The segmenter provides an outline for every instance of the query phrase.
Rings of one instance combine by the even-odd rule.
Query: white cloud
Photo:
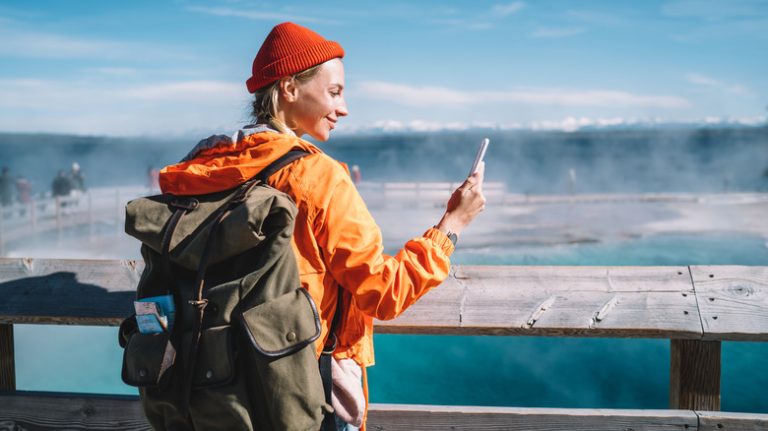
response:
[[[323,22],[327,23],[332,22],[327,20],[308,16],[276,12],[249,10],[234,9],[219,7],[212,7],[192,6],[185,9],[193,12],[197,12],[216,16],[227,17],[235,17],[253,20],[268,21],[285,21],[312,22],[316,23]]]
[[[521,1],[517,1],[507,4],[498,4],[494,6],[491,10],[492,13],[496,15],[507,16],[518,12],[525,7],[525,3]]]
[[[455,9],[449,9],[443,12],[449,17],[444,18],[428,19],[429,22],[436,25],[457,27],[469,30],[488,30],[495,27],[495,23],[501,18],[517,13],[525,7],[525,3],[521,1],[517,1],[509,4],[499,4],[495,5],[489,10],[467,15],[458,16]]]
[[[565,13],[565,16],[571,21],[575,21],[583,24],[612,27],[611,26],[625,25],[631,22],[623,17],[616,14],[611,14],[603,12],[599,12],[586,10],[570,10]]]
[[[441,107],[451,106],[458,107],[488,103],[509,103],[535,105],[573,106],[584,107],[610,107],[614,108],[637,107],[670,108],[683,108],[689,106],[689,101],[676,96],[654,95],[639,95],[622,91],[604,90],[571,90],[554,88],[534,89],[522,89],[507,91],[463,91],[431,86],[416,86],[376,81],[369,81],[360,83],[357,90],[360,95],[371,99],[387,101],[403,105]]]
[[[694,73],[689,73],[686,77],[689,82],[694,84],[708,86],[717,86],[722,85],[718,81],[712,78],[702,75]]]
[[[94,72],[105,75],[118,77],[133,76],[138,75],[138,70],[134,68],[122,67],[97,67],[99,68],[88,69]]]
[[[448,26],[457,27],[468,30],[486,30],[494,28],[494,24],[486,20],[471,18],[467,19],[451,18],[442,18],[440,19],[433,19],[428,21],[432,24],[440,26]]]
[[[711,89],[717,90],[731,94],[743,96],[751,96],[752,94],[750,90],[746,86],[739,84],[734,84],[726,83],[716,79],[697,73],[690,73],[686,75],[686,79],[693,84],[699,86],[707,87]]]
[[[0,93],[4,96],[0,101],[0,107],[16,107],[45,109],[55,106],[66,106],[91,104],[108,105],[131,100],[139,100],[171,103],[196,101],[202,103],[217,103],[223,100],[231,101],[245,95],[242,84],[219,81],[187,81],[116,88],[113,84],[99,87],[87,82],[69,82],[33,79],[0,79]]]
[[[0,29],[0,55],[29,58],[68,59],[75,58],[116,59],[134,59],[138,56],[143,59],[169,58],[176,59],[187,58],[182,49],[143,43],[76,37],[60,34],[30,31],[17,28],[5,27]]]
[[[727,1],[713,0],[683,0],[667,3],[661,8],[664,15],[675,17],[688,17],[699,18],[713,21],[720,20],[762,17],[768,16],[768,10],[765,0],[731,0]]]
[[[579,27],[540,27],[529,33],[529,37],[538,38],[561,38],[574,36],[585,32],[586,29]]]
[[[225,130],[231,129],[233,124],[246,120],[247,96],[241,84],[219,81],[184,81],[124,87],[108,83],[102,84],[84,80],[75,82],[31,79],[0,79],[0,130],[119,135],[162,134],[201,129],[215,130],[226,124]]]
[[[751,96],[752,94],[746,86],[740,85],[736,84],[738,85],[728,85],[726,88],[728,92],[738,95]]]
[[[132,99],[153,100],[158,101],[162,100],[183,101],[212,101],[226,99],[231,100],[243,95],[244,92],[242,84],[218,81],[185,81],[141,86],[118,91],[116,95]]]

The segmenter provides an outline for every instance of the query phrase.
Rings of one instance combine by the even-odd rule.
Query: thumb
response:
[[[485,166],[485,162],[481,161],[478,165],[478,167],[475,173],[471,176],[476,184],[477,186],[481,187],[484,179]]]

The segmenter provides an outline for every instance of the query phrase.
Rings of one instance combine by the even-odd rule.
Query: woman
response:
[[[316,345],[318,356],[326,340],[337,305],[337,295],[341,294],[341,318],[334,355],[334,405],[340,430],[363,426],[367,395],[365,367],[373,365],[373,319],[393,319],[448,276],[454,243],[462,231],[484,208],[485,200],[482,193],[483,165],[452,194],[442,219],[420,237],[411,240],[394,256],[384,255],[380,231],[356,189],[345,165],[334,160],[300,137],[308,135],[319,141],[327,141],[338,120],[348,114],[344,98],[344,52],[340,45],[296,24],[282,23],[273,28],[255,57],[251,76],[246,83],[249,92],[254,94],[253,113],[256,124],[238,132],[233,139],[214,137],[200,143],[182,163],[164,168],[159,175],[162,192],[177,194],[203,194],[234,188],[292,149],[300,149],[310,153],[269,177],[270,185],[292,197],[298,208],[292,244],[298,263],[301,282],[319,307],[322,323],[322,334]]]

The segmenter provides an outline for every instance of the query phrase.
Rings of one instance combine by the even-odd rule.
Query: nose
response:
[[[336,109],[336,112],[337,116],[347,116],[348,114],[348,110],[345,99],[341,98],[340,102]]]

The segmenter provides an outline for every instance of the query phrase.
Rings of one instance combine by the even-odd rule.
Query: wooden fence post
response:
[[[4,247],[4,223],[5,211],[0,206],[0,257],[4,256],[5,252]]]
[[[57,231],[57,238],[59,243],[61,242],[62,238],[62,200],[60,196],[55,196],[55,215]]]
[[[670,408],[674,409],[693,410],[720,411],[721,341],[712,341],[671,339],[670,393]]]
[[[120,190],[119,188],[116,188],[116,224],[115,222],[116,228],[116,237],[120,237],[123,231],[121,223],[122,212]]]
[[[92,193],[90,190],[87,192],[88,206],[88,213],[89,235],[89,240],[93,240],[94,234],[94,227],[93,210]]]
[[[13,335],[13,324],[0,324],[0,391],[16,391],[15,372],[14,344]]]

